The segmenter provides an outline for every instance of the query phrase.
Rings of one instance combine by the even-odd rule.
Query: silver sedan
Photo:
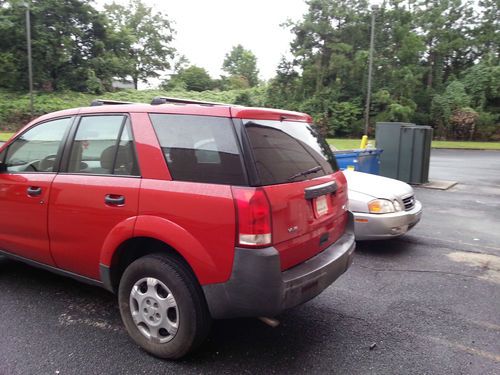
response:
[[[354,171],[345,170],[344,173],[347,179],[348,185],[349,209],[355,216],[355,234],[356,240],[375,240],[393,238],[405,234],[419,222],[422,214],[422,204],[415,198],[413,188],[409,185],[398,180]]]

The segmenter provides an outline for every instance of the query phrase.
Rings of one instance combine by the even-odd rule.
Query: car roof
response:
[[[128,104],[118,104],[94,106],[75,108],[49,113],[38,118],[36,122],[43,121],[58,117],[89,114],[108,113],[148,113],[198,115],[239,118],[244,119],[269,120],[275,120],[279,121],[286,120],[290,121],[311,122],[312,120],[311,116],[303,113],[276,109],[249,107],[221,104],[214,105],[194,104],[163,104],[155,105],[140,103],[132,103]]]

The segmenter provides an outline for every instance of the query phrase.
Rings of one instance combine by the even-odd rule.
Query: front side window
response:
[[[7,172],[54,172],[55,164],[61,143],[71,123],[72,118],[65,118],[42,123],[33,127],[18,137],[8,148],[6,152],[5,161]]]
[[[330,174],[337,170],[336,161],[327,143],[319,134],[312,125],[300,122],[284,121],[252,120],[245,120],[245,127],[254,156],[256,166],[262,185],[269,185],[300,181]]]
[[[108,116],[90,116],[81,118],[75,137],[71,147],[71,154],[68,166],[68,172],[73,173],[131,175],[138,175],[137,166],[130,127],[126,116],[120,115],[110,115]]]
[[[183,181],[238,185],[246,184],[245,177],[236,138],[231,120],[226,118],[203,116],[159,114],[151,114],[150,117],[173,179]]]

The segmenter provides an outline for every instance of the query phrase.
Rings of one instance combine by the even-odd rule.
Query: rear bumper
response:
[[[349,221],[343,236],[322,252],[310,259],[292,268],[282,272],[280,268],[280,259],[278,251],[273,247],[261,249],[250,249],[236,248],[232,273],[230,279],[225,283],[205,285],[203,289],[212,317],[216,319],[242,317],[274,316],[287,309],[306,302],[319,294],[345,272],[352,262],[353,254],[355,247],[353,221],[352,213],[349,213]]]
[[[409,211],[403,211],[395,213],[385,214],[354,213],[355,223],[355,234],[356,240],[371,240],[386,239],[400,236],[406,233],[416,225],[420,221],[422,213],[422,204],[416,200],[414,208]],[[363,222],[357,221],[358,220],[363,220]]]

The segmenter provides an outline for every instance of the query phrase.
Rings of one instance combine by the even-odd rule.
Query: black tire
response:
[[[182,261],[175,257],[162,254],[153,254],[139,258],[127,267],[120,281],[118,296],[120,312],[125,326],[132,339],[142,348],[155,356],[166,359],[178,359],[192,351],[204,341],[209,332],[211,324],[211,319],[203,293],[199,284],[189,267]],[[171,337],[170,341],[162,343],[146,337],[132,317],[130,297],[133,286],[143,278],[154,278],[162,282],[169,290],[177,303],[178,321],[177,332]],[[141,314],[143,308],[139,308]]]

